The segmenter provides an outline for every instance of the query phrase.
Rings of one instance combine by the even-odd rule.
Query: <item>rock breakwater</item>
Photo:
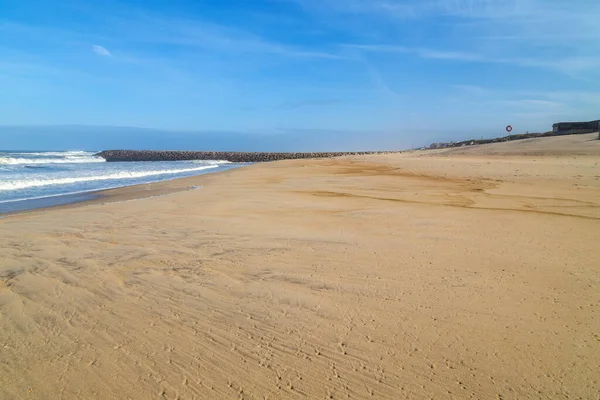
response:
[[[140,161],[175,161],[198,160],[220,160],[243,163],[266,162],[291,159],[326,158],[353,155],[359,155],[388,153],[390,152],[320,152],[312,153],[308,152],[290,153],[248,152],[225,152],[203,151],[161,151],[127,150],[107,150],[96,154],[109,162]]]

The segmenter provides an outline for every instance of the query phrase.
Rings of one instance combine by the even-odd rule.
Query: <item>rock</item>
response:
[[[326,158],[350,155],[359,155],[389,153],[391,152],[333,152],[311,153],[277,153],[255,152],[222,152],[200,151],[157,151],[135,150],[107,150],[96,154],[109,162],[140,161],[175,161],[198,160],[221,160],[239,163],[245,163],[266,162],[291,159]]]

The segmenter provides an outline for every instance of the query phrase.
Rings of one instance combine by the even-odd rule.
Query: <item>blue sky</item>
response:
[[[0,125],[106,125],[206,132],[226,131],[253,135],[310,133],[313,141],[323,135],[349,135],[388,144],[391,136],[396,146],[422,145],[434,140],[500,136],[508,123],[518,132],[548,130],[556,120],[600,119],[600,2],[594,0],[135,0],[1,0],[0,11]],[[11,138],[0,137],[4,144]]]

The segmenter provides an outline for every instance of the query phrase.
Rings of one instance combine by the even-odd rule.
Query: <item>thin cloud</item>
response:
[[[339,29],[345,30],[365,45],[353,47],[364,51],[413,54],[421,58],[470,62],[504,64],[508,66],[547,69],[581,80],[588,80],[597,75],[600,62],[596,56],[600,49],[596,39],[600,34],[600,26],[597,22],[600,4],[597,0],[580,0],[576,2],[566,2],[562,0],[286,0],[300,4],[305,11],[312,12],[326,24],[333,24],[343,18],[345,23],[334,25]],[[454,51],[441,50],[427,47],[437,40],[427,35],[427,26],[434,24],[447,28],[444,42],[454,44]],[[401,41],[411,47],[367,43],[378,37],[383,38],[384,34],[389,43]],[[407,33],[413,24],[419,33],[419,39]],[[557,31],[556,26],[569,26],[567,31]]]
[[[519,99],[517,100],[504,100],[498,101],[498,103],[513,107],[531,109],[557,109],[565,106],[560,102],[554,101],[535,99]]]
[[[369,52],[398,53],[406,53],[418,55],[419,57],[427,59],[452,60],[461,61],[470,61],[474,62],[481,61],[487,61],[484,56],[475,53],[429,49],[423,48],[413,48],[401,46],[383,44],[363,45],[356,45],[346,45],[346,47]]]
[[[456,85],[451,85],[452,88],[456,90],[465,94],[477,96],[480,96],[489,94],[491,92],[487,89],[476,85],[460,84],[454,84]]]
[[[483,54],[459,51],[430,49],[426,48],[414,48],[385,44],[350,44],[343,47],[359,50],[364,52],[412,54],[424,59],[445,60],[463,62],[501,64],[511,66],[534,68],[540,68],[552,70],[573,76],[588,71],[596,71],[600,66],[600,57],[574,56],[549,59],[545,58],[508,57],[502,58],[488,57]]]
[[[377,52],[400,53],[407,53],[415,51],[410,48],[404,46],[381,44],[369,44],[365,45],[357,44],[349,44],[345,47],[361,50],[373,52]]]
[[[419,56],[423,58],[432,59],[448,60],[467,61],[477,62],[482,61],[486,61],[485,57],[479,54],[473,53],[463,52],[449,51],[445,51],[426,49],[417,49],[416,51]]]
[[[93,45],[92,47],[92,51],[96,54],[100,56],[109,57],[113,56],[112,55],[110,51],[104,47],[99,45]]]
[[[350,0],[289,0],[301,5],[305,9],[312,10],[331,11],[352,14],[377,14],[389,17],[405,19],[426,17],[434,15],[451,16],[470,18],[503,18],[519,16],[529,11],[531,1],[527,0]]]
[[[600,106],[600,91],[593,92],[573,91],[556,91],[554,92],[528,92],[522,93],[525,95],[539,97],[543,97],[550,100],[557,101],[563,101],[571,103],[577,103],[593,105],[597,107]]]
[[[294,101],[288,102],[284,102],[275,107],[277,109],[287,110],[292,109],[296,109],[306,107],[311,107],[326,106],[330,105],[339,104],[344,101],[340,99],[307,99],[305,100]]]
[[[208,49],[226,54],[241,53],[269,54],[292,58],[307,59],[323,59],[338,60],[345,58],[325,48],[316,49],[304,47],[299,47],[267,38],[241,27],[226,25],[200,19],[192,19],[168,17],[157,15],[133,13],[129,13],[128,17],[113,17],[114,32],[122,32],[120,40],[134,44],[173,45],[191,49]]]
[[[373,82],[377,88],[390,97],[395,100],[401,100],[405,98],[402,95],[391,88],[377,69],[366,60],[360,59],[359,61],[365,66]]]

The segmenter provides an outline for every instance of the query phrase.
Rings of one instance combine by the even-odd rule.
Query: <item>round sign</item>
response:
[[[506,127],[506,131],[510,133],[513,129],[511,125],[509,125]]]

